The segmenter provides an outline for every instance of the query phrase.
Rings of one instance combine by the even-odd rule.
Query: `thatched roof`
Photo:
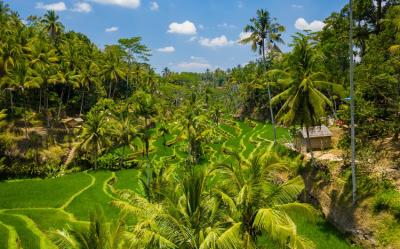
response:
[[[331,131],[324,125],[322,125],[320,126],[311,127],[307,130],[309,130],[309,134],[310,138],[327,137],[331,137],[332,135]],[[304,126],[301,132],[301,136],[304,138],[307,138],[307,134],[306,129]]]

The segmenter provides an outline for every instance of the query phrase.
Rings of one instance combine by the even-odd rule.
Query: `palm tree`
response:
[[[59,35],[63,29],[64,28],[62,24],[59,20],[59,17],[54,10],[49,10],[44,16],[44,17],[41,21],[44,25],[46,30],[50,36],[51,39],[53,43],[56,43],[57,39]]]
[[[118,249],[123,248],[127,241],[124,235],[126,227],[122,220],[114,221],[110,224],[106,220],[102,209],[98,208],[90,216],[89,226],[81,226],[69,227],[63,230],[58,230],[50,232],[50,238],[59,249],[91,249],[95,248],[102,249]]]
[[[110,46],[106,46],[105,53],[104,69],[103,70],[101,74],[102,74],[105,80],[109,82],[108,97],[108,98],[112,98],[114,97],[118,82],[123,79],[124,79],[125,76],[124,67],[123,63],[121,59],[123,52],[119,46],[117,45],[112,45]],[[113,88],[113,84],[114,82],[114,86]]]
[[[79,85],[81,89],[81,101],[79,114],[81,117],[83,110],[84,104],[85,90],[89,89],[91,85],[96,84],[100,84],[99,81],[97,73],[97,69],[98,69],[97,65],[93,62],[89,60],[87,60],[82,63],[78,68],[78,74],[74,76],[73,77],[74,81],[75,79]]]
[[[297,202],[298,197],[304,189],[304,182],[300,176],[284,181],[278,176],[282,173],[285,172],[291,175],[295,172],[300,164],[297,160],[290,162],[283,161],[276,155],[270,152],[258,154],[250,159],[250,164],[245,163],[241,158],[238,153],[226,151],[230,155],[227,159],[227,163],[221,163],[215,167],[216,175],[220,180],[219,186],[213,191],[219,198],[224,205],[229,216],[240,224],[240,230],[243,246],[240,248],[256,248],[256,243],[257,235],[262,232],[277,242],[283,247],[287,246],[290,248],[313,248],[313,243],[297,234],[296,225],[292,219],[293,215],[301,215],[313,222],[316,212],[311,205]]]
[[[150,169],[149,152],[151,133],[150,134],[151,125],[151,121],[153,117],[157,114],[157,110],[155,101],[153,97],[149,94],[142,91],[138,91],[134,96],[135,102],[135,113],[138,117],[142,118],[143,122],[141,126],[138,131],[143,142],[145,146],[146,166],[147,174],[147,186],[151,185],[150,184]]]
[[[40,88],[40,84],[39,84],[38,80],[32,77],[33,70],[29,67],[29,63],[25,60],[21,60],[16,62],[16,64],[12,71],[9,72],[6,76],[2,78],[1,82],[8,84],[9,86],[13,86],[13,91],[21,91],[24,97],[23,105],[24,107],[24,117],[25,137],[28,138],[27,125],[27,117],[28,95],[28,90]]]
[[[120,208],[124,212],[137,216],[137,223],[130,232],[130,240],[132,248],[177,248],[198,249],[213,248],[217,249],[234,248],[242,248],[239,231],[240,224],[232,223],[219,208],[219,199],[212,195],[206,184],[207,174],[204,170],[195,171],[192,169],[182,175],[179,180],[170,182],[168,188],[162,191],[164,199],[158,203],[152,203],[137,193],[128,191],[122,191],[120,196],[123,197],[123,201],[114,201],[113,204]]]
[[[91,161],[94,166],[94,169],[97,169],[97,159],[99,154],[103,149],[103,148],[111,143],[110,133],[112,133],[111,129],[114,128],[108,123],[109,117],[104,113],[99,113],[89,112],[86,117],[86,119],[83,126],[83,130],[81,136],[82,141],[79,146],[80,150],[87,152],[90,154]]]
[[[339,93],[342,89],[339,85],[324,81],[324,73],[313,71],[317,62],[317,57],[314,52],[314,48],[310,42],[311,37],[301,34],[297,34],[292,45],[294,47],[291,58],[293,65],[292,79],[287,75],[286,82],[289,88],[277,95],[271,100],[272,104],[276,104],[285,101],[277,114],[277,119],[285,125],[289,126],[296,125],[304,126],[307,134],[307,146],[311,153],[312,160],[314,159],[310,141],[309,130],[310,127],[320,124],[320,119],[325,116],[325,110],[326,106],[332,106],[331,102],[324,94],[321,90],[329,89]]]
[[[266,70],[266,60],[266,49],[271,52],[273,49],[277,49],[276,43],[284,43],[281,37],[281,33],[285,30],[284,26],[277,23],[275,18],[271,18],[269,12],[261,9],[262,10],[257,10],[257,17],[250,19],[251,24],[245,26],[244,31],[250,33],[250,36],[239,41],[244,44],[251,43],[251,47],[253,51],[257,51],[262,55],[263,63]],[[272,100],[269,84],[268,85],[268,94],[270,105],[269,104],[272,126],[273,124],[274,136],[274,143],[276,143],[276,130],[273,109],[272,110],[271,98]]]

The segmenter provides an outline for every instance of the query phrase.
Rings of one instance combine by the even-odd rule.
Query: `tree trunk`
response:
[[[27,106],[27,98],[25,95],[24,108],[24,125],[25,133],[25,137],[26,139],[30,138],[28,137],[27,122],[27,112],[26,114],[27,110],[26,112]]]
[[[311,142],[309,134],[309,128],[310,127],[306,126],[307,142],[307,150],[309,150],[311,155],[311,164],[314,164],[314,157],[313,150],[311,144]]]
[[[70,95],[71,87],[72,86],[68,85],[68,91],[66,103],[68,103],[70,98]]]
[[[271,121],[273,127],[274,139],[274,146],[277,142],[277,138],[275,122],[274,115],[272,107],[271,99],[272,100],[270,88],[270,86],[268,82],[267,86],[269,102],[269,107],[270,111]],[[267,70],[266,60],[265,51],[265,44],[263,40],[262,47],[262,52],[264,67],[266,73]]]
[[[12,113],[14,112],[14,108],[13,97],[12,90],[9,90],[10,94],[10,109]]]
[[[108,97],[109,99],[111,97],[112,87],[112,82],[110,79],[110,84],[109,88]]]
[[[115,96],[115,94],[117,87],[118,80],[116,80],[115,83],[112,95],[113,100]]]
[[[83,109],[84,97],[85,93],[84,89],[82,89],[82,93],[81,102],[79,116],[83,115],[82,114]]]
[[[38,112],[41,113],[41,109],[42,97],[42,90],[40,87],[39,92],[39,105]]]
[[[378,34],[380,32],[381,28],[381,24],[380,22],[382,18],[382,0],[377,0],[377,8],[376,19],[377,17],[376,22],[376,33]]]
[[[58,121],[60,119],[60,115],[63,102],[64,89],[64,85],[62,88],[61,96],[60,99],[61,99],[58,110],[57,117]]]
[[[146,182],[147,188],[150,194],[150,169],[149,154],[148,155],[149,149],[149,140],[148,136],[147,118],[145,118],[145,144],[146,162]],[[149,193],[148,196],[149,201],[150,199],[150,195]]]
[[[50,128],[49,112],[48,109],[48,87],[46,84],[45,93],[45,108],[46,122],[47,128]]]

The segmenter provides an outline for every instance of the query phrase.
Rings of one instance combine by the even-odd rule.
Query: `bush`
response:
[[[379,212],[386,211],[391,212],[398,219],[400,219],[400,193],[394,190],[390,190],[376,195],[373,205],[373,208],[375,212]]]

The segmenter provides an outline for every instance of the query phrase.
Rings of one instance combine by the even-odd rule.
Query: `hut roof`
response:
[[[322,125],[320,126],[311,127],[307,130],[309,130],[309,134],[310,138],[325,137],[331,137],[332,135],[331,131],[324,125]],[[307,128],[303,127],[301,134],[303,138],[307,138],[307,134],[306,129]]]

